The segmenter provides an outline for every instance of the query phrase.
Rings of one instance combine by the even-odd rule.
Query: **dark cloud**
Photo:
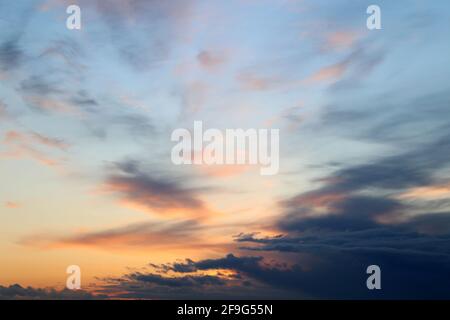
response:
[[[168,269],[179,273],[192,272],[200,270],[226,269],[245,272],[245,271],[253,268],[264,258],[260,257],[237,257],[232,254],[228,254],[226,257],[218,259],[207,259],[196,262],[188,260],[184,263],[175,263],[171,265]]]
[[[217,299],[282,298],[292,297],[292,292],[287,292],[284,287],[286,281],[275,287],[271,287],[266,282],[265,274],[284,274],[288,277],[288,273],[280,269],[272,268],[261,265],[262,257],[239,257],[229,254],[223,258],[202,260],[196,262],[188,259],[185,263],[176,263],[164,265],[152,265],[155,269],[165,272],[158,274],[149,272],[145,273],[140,272],[128,274],[116,279],[106,279],[108,284],[104,291],[113,296],[139,298],[159,298]],[[232,274],[223,273],[223,270],[232,271]],[[215,275],[206,274],[201,272],[214,272]]]
[[[448,118],[443,116],[447,111],[450,100],[450,90],[446,88],[437,88],[434,92],[423,94],[412,93],[406,97],[393,90],[361,101],[356,97],[351,103],[347,101],[341,102],[336,98],[333,104],[326,107],[321,122],[322,130],[331,129],[335,133],[363,141],[397,145],[403,149],[412,145],[416,147],[421,143],[430,143],[430,140],[448,133]]]
[[[108,177],[106,183],[108,188],[121,194],[125,200],[141,205],[149,209],[159,211],[163,211],[171,209],[183,209],[200,211],[204,208],[204,204],[198,197],[197,193],[200,189],[191,188],[183,186],[180,180],[153,176],[148,173],[141,170],[138,163],[134,161],[126,161],[117,164],[116,171]]]
[[[421,233],[433,235],[446,235],[450,233],[450,212],[437,212],[433,213],[422,214],[409,219],[405,225],[410,229],[415,230]],[[448,203],[445,207],[448,208]],[[450,250],[450,248],[447,249]]]
[[[424,197],[405,198],[401,195],[417,188],[445,185],[450,162],[449,128],[439,126],[431,129],[430,135],[414,140],[412,136],[409,144],[403,145],[395,155],[383,155],[360,164],[335,166],[330,174],[318,180],[320,187],[307,192],[300,193],[280,202],[281,214],[277,219],[276,226],[284,235],[273,237],[257,237],[257,232],[238,235],[235,239],[241,250],[257,252],[262,255],[276,255],[278,261],[289,261],[290,266],[286,268],[264,266],[262,261],[242,273],[249,279],[255,279],[273,288],[283,288],[289,291],[292,297],[303,295],[307,297],[340,299],[345,298],[423,299],[450,298],[450,218],[448,199],[435,200]],[[382,291],[366,289],[366,268],[371,264],[379,265],[382,273]],[[446,93],[416,100],[415,106],[443,111],[446,99]],[[420,121],[421,125],[448,122],[447,118],[439,120],[443,112],[429,115],[422,113],[406,118],[406,122]],[[350,122],[367,116],[363,113],[356,112],[344,114]],[[397,119],[400,113],[388,113],[382,120]],[[354,130],[354,137],[360,138],[358,130]],[[184,266],[196,265],[191,261]]]
[[[444,236],[432,236],[411,231],[403,227],[378,226],[380,227],[365,230],[324,232],[295,237],[291,236],[273,239],[243,239],[242,241],[255,245],[243,247],[243,249],[261,252],[269,252],[305,254],[315,257],[313,265],[308,271],[302,268],[302,261],[297,262],[298,267],[291,270],[290,281],[293,289],[301,290],[312,296],[320,298],[394,298],[398,299],[415,298],[450,298],[449,281],[447,276],[450,271],[450,238],[448,233]],[[379,265],[382,271],[382,291],[370,291],[365,287],[366,267],[373,264]],[[272,285],[280,285],[275,280]]]
[[[211,285],[220,286],[225,284],[224,281],[217,277],[213,276],[194,276],[172,277],[165,277],[158,274],[150,274],[134,273],[127,276],[130,280],[135,281],[162,286],[173,287],[199,287]]]
[[[409,188],[419,186],[424,186],[432,184],[439,180],[436,176],[437,173],[448,168],[450,156],[450,134],[444,131],[433,141],[417,145],[410,150],[396,155],[380,157],[376,159],[363,164],[345,167],[337,170],[330,175],[322,180],[327,183],[321,188],[292,198],[284,203],[287,205],[291,204],[295,205],[295,200],[310,194],[319,196],[366,191],[382,190],[386,192],[400,191]]]
[[[374,219],[380,214],[389,215],[397,213],[401,207],[400,203],[394,200],[390,199],[362,196],[348,197],[340,201],[335,201],[330,204],[326,217],[318,215],[312,215],[308,216],[300,215],[295,210],[287,214],[279,224],[282,230],[291,231],[320,230],[339,230],[343,231],[356,230],[362,230],[372,228],[378,226]]]
[[[0,300],[82,300],[101,299],[106,297],[99,294],[99,296],[95,296],[85,291],[79,290],[72,290],[64,289],[59,291],[54,289],[47,289],[28,287],[23,287],[17,284],[6,287],[7,286],[0,286]]]
[[[386,156],[364,164],[344,167],[336,170],[321,180],[322,186],[314,190],[296,195],[281,202],[283,213],[278,220],[278,227],[285,235],[272,238],[258,238],[253,234],[243,234],[235,239],[240,243],[248,243],[240,249],[297,256],[295,264],[288,272],[292,290],[300,290],[314,297],[327,298],[393,298],[397,299],[412,298],[450,298],[448,275],[450,271],[450,215],[445,201],[436,206],[442,212],[430,212],[430,202],[426,199],[409,201],[397,196],[411,189],[427,186],[431,187],[441,182],[438,173],[449,168],[449,140],[444,132],[433,141],[418,145],[410,150],[394,156]],[[382,272],[382,291],[369,291],[365,286],[365,269],[372,264],[380,265]],[[284,271],[271,274],[264,273],[263,281],[277,286],[283,282]],[[311,263],[309,271],[303,267],[305,263]],[[308,255],[306,260],[301,255]]]
[[[9,71],[12,69],[17,68],[20,64],[23,58],[23,52],[19,46],[17,39],[13,40],[8,40],[0,45],[0,70],[5,71]]]

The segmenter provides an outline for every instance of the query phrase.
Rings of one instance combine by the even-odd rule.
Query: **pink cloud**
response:
[[[336,31],[327,34],[325,38],[325,42],[323,46],[323,50],[339,50],[348,49],[352,47],[359,37],[359,33],[352,31]]]
[[[219,67],[225,63],[227,59],[226,55],[224,53],[202,50],[197,56],[197,60],[202,67],[208,69],[215,69]]]
[[[5,204],[5,207],[12,209],[15,209],[21,207],[21,205],[19,203],[11,201],[7,201]]]
[[[62,140],[48,137],[35,132],[27,133],[11,130],[11,131],[6,132],[2,143],[8,147],[7,151],[0,152],[0,157],[2,158],[11,159],[30,158],[44,165],[52,167],[59,165],[64,160],[61,158],[57,159],[49,155],[41,149],[44,147],[49,148],[54,150],[65,151],[71,146]]]
[[[347,63],[343,62],[324,67],[312,74],[303,81],[308,84],[315,83],[335,81],[339,80],[343,75],[347,69]]]

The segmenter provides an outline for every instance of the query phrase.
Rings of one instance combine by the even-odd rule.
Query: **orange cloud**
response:
[[[210,211],[199,197],[200,192],[207,190],[206,188],[195,188],[186,186],[186,182],[178,178],[156,176],[139,168],[139,163],[132,161],[126,161],[116,165],[116,171],[109,175],[104,183],[96,191],[106,193],[113,193],[117,195],[120,203],[123,206],[147,213],[154,214],[164,214],[165,216],[201,219],[213,214],[219,214]]]
[[[450,185],[435,185],[437,186],[432,186],[420,187],[412,188],[406,192],[403,193],[398,196],[399,199],[427,199],[448,198],[450,195]]]
[[[306,79],[305,78],[305,83],[307,83],[312,84],[310,83],[324,82],[335,81],[339,79],[345,72],[347,68],[347,64],[345,63],[336,63],[338,64],[331,65],[323,68],[319,70],[311,75]]]
[[[62,140],[48,137],[35,132],[27,133],[12,130],[5,133],[3,142],[9,149],[5,152],[0,152],[0,158],[8,158],[17,159],[27,157],[31,158],[44,165],[54,167],[64,160],[62,158],[58,159],[52,158],[38,148],[41,147],[46,147],[52,149],[57,149],[60,151],[64,151],[71,146]]]
[[[330,33],[326,36],[324,47],[323,45],[323,50],[341,50],[351,48],[353,45],[357,40],[359,36],[360,35],[356,32],[350,31],[338,31]]]
[[[223,243],[221,239],[208,236],[207,240],[204,238],[203,227],[193,220],[186,220],[171,222],[167,221],[151,222],[142,222],[103,230],[78,232],[72,235],[66,236],[62,236],[43,234],[31,235],[20,240],[19,244],[26,246],[35,247],[43,249],[55,249],[75,247],[90,248],[115,251],[119,251],[124,250],[128,251],[133,250],[139,251],[143,249],[166,250],[178,250],[185,251],[190,249],[195,250],[206,250],[208,249],[221,251],[221,248],[228,248],[227,244]]]
[[[5,207],[12,209],[19,208],[21,205],[19,203],[10,201],[8,201],[5,203]]]

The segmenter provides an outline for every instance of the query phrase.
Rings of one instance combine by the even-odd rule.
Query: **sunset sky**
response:
[[[153,0],[0,1],[0,291],[0,298],[36,297],[131,298],[450,298],[450,1],[418,1],[229,0],[223,1],[179,0],[161,1]],[[280,171],[274,176],[261,176],[258,165],[173,165],[171,133],[178,128],[192,129],[195,121],[202,121],[206,128],[280,129]],[[375,264],[382,269],[383,290],[376,292],[366,289],[366,267]],[[82,290],[75,292],[64,290],[69,265],[81,266]],[[66,29],[67,7],[73,3],[81,8],[82,30]],[[368,30],[366,8],[373,3],[381,7],[382,30]]]

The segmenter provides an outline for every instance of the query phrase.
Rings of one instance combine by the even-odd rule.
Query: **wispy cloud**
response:
[[[17,202],[12,201],[8,201],[5,203],[5,207],[10,209],[14,209],[22,207],[21,206],[21,204]]]
[[[139,163],[134,161],[129,161],[120,163],[115,166],[114,172],[109,175],[101,191],[108,192],[112,192],[118,194],[124,204],[128,204],[154,213],[164,213],[169,214],[178,212],[181,216],[186,215],[201,216],[206,208],[204,203],[200,199],[198,194],[201,189],[183,186],[182,181],[173,178],[155,177],[142,170]]]
[[[20,240],[20,244],[27,246],[32,246],[43,248],[87,247],[95,249],[116,251],[125,250],[141,250],[146,248],[161,249],[171,249],[193,247],[201,247],[202,243],[200,233],[202,228],[196,221],[190,220],[185,221],[165,222],[142,222],[104,230],[87,232],[80,232],[69,236],[49,235],[42,235],[38,234],[28,236]]]
[[[31,132],[27,133],[13,130],[6,132],[2,143],[7,147],[6,151],[0,152],[0,157],[4,158],[30,158],[42,164],[53,167],[62,164],[65,160],[64,154],[71,145],[61,139],[51,138],[35,132]],[[59,153],[59,156],[54,156],[50,154],[56,149]]]

